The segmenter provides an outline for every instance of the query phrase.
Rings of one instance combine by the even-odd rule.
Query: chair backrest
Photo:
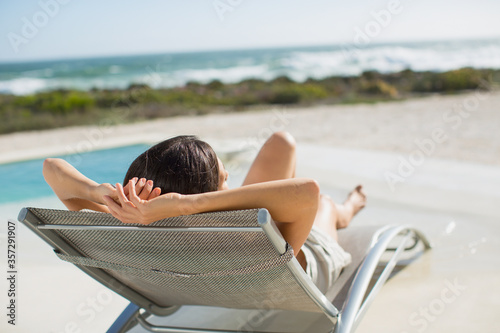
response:
[[[156,315],[173,305],[203,305],[245,309],[278,309],[325,313],[333,322],[337,319],[338,311],[313,284],[294,257],[292,248],[281,237],[267,210],[261,209],[207,213],[166,219],[148,225],[124,224],[109,214],[86,211],[80,212],[33,208],[26,208],[21,211],[19,219],[51,245],[60,258],[73,263],[111,289]]]

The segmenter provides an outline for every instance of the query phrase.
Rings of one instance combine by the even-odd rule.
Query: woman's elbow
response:
[[[49,169],[50,170],[53,163],[54,158],[46,158],[43,163],[43,169],[42,169],[44,176],[45,176],[48,171],[49,173]]]
[[[52,176],[55,172],[55,169],[60,159],[56,158],[46,158],[43,163],[43,167],[42,172],[45,179],[48,183],[51,180]]]
[[[43,163],[43,171],[45,172],[50,170],[56,159],[54,158],[46,158]]]

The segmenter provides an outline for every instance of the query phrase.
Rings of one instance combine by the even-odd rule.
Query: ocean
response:
[[[132,84],[146,84],[154,88],[180,86],[190,81],[205,83],[215,79],[228,83],[237,82],[249,78],[254,78],[268,80],[285,74],[296,81],[302,81],[308,78],[320,78],[334,75],[343,76],[358,75],[364,71],[371,70],[387,73],[410,69],[416,71],[446,71],[464,67],[500,69],[500,39],[485,40],[378,44],[373,44],[361,46],[346,44],[310,47],[292,47],[284,48],[159,54],[30,62],[0,63],[0,93],[24,95],[42,91],[62,88],[79,90],[125,88]]]

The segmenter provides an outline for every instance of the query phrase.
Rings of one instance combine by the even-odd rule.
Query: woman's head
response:
[[[172,192],[183,194],[193,194],[214,191],[226,188],[225,180],[227,177],[227,173],[210,145],[194,136],[177,136],[157,144],[150,148],[135,159],[130,166],[124,180],[124,186],[134,177],[143,178],[153,181],[155,187],[161,188],[162,194]]]

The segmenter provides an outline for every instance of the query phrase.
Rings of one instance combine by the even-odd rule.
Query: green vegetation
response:
[[[110,124],[181,115],[193,115],[220,112],[238,111],[265,105],[295,105],[357,103],[370,103],[379,101],[396,100],[433,93],[453,93],[465,90],[478,89],[486,90],[500,82],[500,70],[479,70],[467,68],[442,73],[405,71],[391,74],[383,74],[373,71],[366,72],[358,77],[330,77],[322,79],[309,79],[301,84],[283,76],[270,81],[255,79],[249,79],[233,84],[225,84],[217,80],[204,84],[190,81],[183,87],[156,90],[142,84],[134,84],[125,90],[103,90],[93,89],[87,92],[71,90],[58,90],[26,96],[0,95],[0,133],[61,127],[65,126],[106,123]]]

